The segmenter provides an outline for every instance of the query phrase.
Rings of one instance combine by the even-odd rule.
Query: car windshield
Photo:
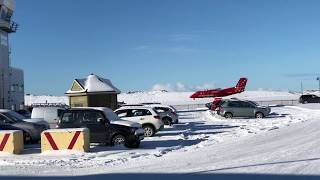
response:
[[[167,112],[171,109],[168,108],[160,107],[155,107],[154,110],[158,113],[162,113]]]
[[[104,113],[106,117],[109,121],[116,121],[121,120],[118,116],[117,114],[110,110],[104,110]]]
[[[25,119],[25,117],[15,112],[11,111],[9,112],[7,112],[3,114],[12,120],[12,121],[17,122],[23,122],[23,119]]]
[[[225,107],[228,106],[228,101],[221,101],[221,103],[219,104],[221,107]]]
[[[248,102],[255,106],[259,106],[259,104],[253,101],[250,101]]]
[[[174,111],[172,112],[176,112],[178,110],[174,107],[172,106],[168,106]]]

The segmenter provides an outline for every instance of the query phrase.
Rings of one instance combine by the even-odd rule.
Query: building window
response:
[[[19,91],[22,92],[23,92],[24,88],[24,85],[20,85],[22,86],[19,86]]]
[[[11,18],[12,14],[12,12],[5,7],[3,5],[0,10],[0,18],[4,20],[9,22]]]
[[[84,105],[80,103],[77,103],[72,106],[76,107],[84,107]]]

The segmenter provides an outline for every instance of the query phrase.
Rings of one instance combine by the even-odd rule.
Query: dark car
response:
[[[20,115],[13,111],[8,110],[0,109],[0,124],[5,125],[8,127],[10,126],[15,128],[22,129],[28,137],[29,135],[30,137],[30,141],[33,142],[38,142],[41,138],[41,132],[47,129],[44,125],[27,122],[20,118]]]
[[[299,102],[304,104],[309,103],[320,103],[320,97],[316,95],[310,94],[306,94],[308,95],[303,95],[299,98]]]
[[[24,143],[29,143],[31,142],[31,138],[28,132],[22,128],[20,128],[13,126],[9,124],[4,124],[0,122],[0,131],[7,130],[19,130],[23,132]]]
[[[60,119],[58,123],[58,128],[88,128],[90,131],[90,143],[104,143],[112,145],[116,145],[123,144],[127,147],[132,148],[139,148],[140,142],[144,137],[144,131],[139,123],[135,123],[130,121],[121,120],[111,109],[102,107],[90,107],[86,108],[73,108],[63,111],[61,115]]]

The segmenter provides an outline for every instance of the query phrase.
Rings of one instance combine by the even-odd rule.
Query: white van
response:
[[[50,128],[56,128],[57,122],[58,124],[59,117],[62,111],[66,109],[65,108],[59,107],[34,107],[32,111],[31,118],[34,119],[44,119],[44,121],[48,122],[50,126]]]

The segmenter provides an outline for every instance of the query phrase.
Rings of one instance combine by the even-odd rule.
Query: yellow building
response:
[[[93,74],[92,74],[87,77],[88,78],[82,79],[75,79],[72,84],[71,89],[66,92],[66,94],[69,98],[69,103],[70,107],[107,107],[113,109],[113,110],[117,108],[117,95],[120,94],[120,90],[113,86],[110,80],[109,79],[105,79]]]

